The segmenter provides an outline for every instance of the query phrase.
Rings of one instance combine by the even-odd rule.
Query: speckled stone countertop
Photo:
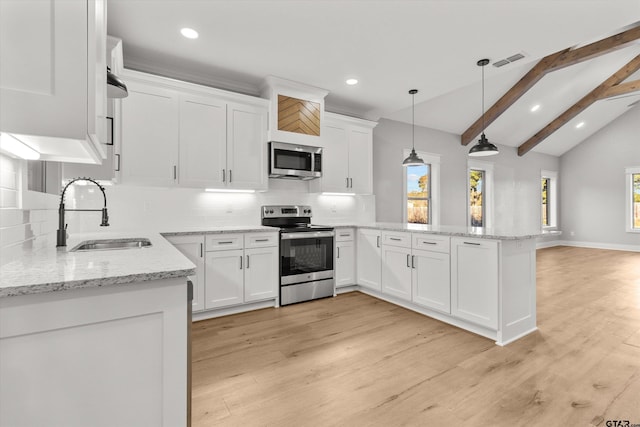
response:
[[[21,295],[50,292],[71,289],[117,285],[169,278],[184,277],[195,273],[195,266],[166,240],[160,234],[147,232],[137,233],[107,233],[97,233],[72,235],[64,248],[49,247],[33,251],[25,251],[25,255],[0,267],[0,298]],[[102,239],[119,239],[121,238],[148,238],[153,246],[142,248],[72,252],[71,250],[82,241]]]
[[[161,232],[162,236],[194,235],[203,234],[239,233],[260,232],[277,232],[280,230],[275,227],[256,225],[245,225],[243,226],[230,226],[208,227],[184,227],[176,228]]]
[[[475,227],[445,226],[437,226],[416,224],[396,223],[378,222],[367,224],[326,224],[338,228],[357,228],[376,229],[388,231],[407,232],[412,232],[474,238],[479,238],[499,240],[514,240],[535,238],[545,236],[562,234],[558,231],[520,230],[516,228],[512,229],[489,228]]]

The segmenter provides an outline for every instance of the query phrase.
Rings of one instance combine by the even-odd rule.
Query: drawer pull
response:
[[[341,234],[338,236],[343,237],[348,237],[352,234],[348,233],[345,233],[347,234]]]
[[[424,240],[420,243],[432,245],[436,245],[437,243],[438,242],[433,242]]]
[[[401,241],[403,239],[399,238],[390,237],[389,240],[397,241]]]
[[[482,244],[473,242],[465,242],[467,241],[463,242],[464,244],[471,245],[479,246]]]
[[[231,244],[235,242],[232,241],[220,241],[216,243],[220,244]]]
[[[267,242],[270,240],[267,238],[263,238],[265,239],[256,239],[255,242]]]

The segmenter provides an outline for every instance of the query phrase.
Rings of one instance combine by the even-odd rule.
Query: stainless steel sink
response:
[[[126,238],[124,239],[115,239],[93,240],[84,241],[73,248],[71,251],[88,251],[111,250],[143,248],[153,246],[148,238]]]

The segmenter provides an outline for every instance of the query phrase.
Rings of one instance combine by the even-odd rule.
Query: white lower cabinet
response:
[[[383,245],[382,250],[382,292],[411,302],[412,289],[411,248]]]
[[[451,241],[451,314],[459,318],[493,329],[498,329],[498,242],[484,239],[464,238],[453,237]]]
[[[245,249],[244,292],[244,302],[251,302],[277,297],[277,285],[279,278],[279,254],[278,247],[263,247],[255,248]]]
[[[240,304],[244,302],[244,270],[243,272],[244,252],[241,248],[236,250],[230,250],[207,252],[205,262],[205,294],[206,298],[205,305],[205,309],[211,309]]]
[[[451,312],[450,296],[450,257],[448,253],[442,253],[417,249],[413,249],[412,256],[412,276],[413,294],[412,301],[417,304],[425,307],[443,312],[447,314]]]
[[[349,241],[342,241],[336,242],[335,271],[336,287],[350,286],[356,283],[355,276],[355,245],[353,240]]]
[[[381,291],[381,234],[380,230],[374,229],[359,229],[357,233],[357,282],[360,286],[374,290]]]
[[[192,312],[202,311],[205,307],[205,270],[204,247],[204,235],[182,235],[180,236],[168,236],[167,240],[192,262],[196,265],[196,271],[194,276],[188,276],[188,280],[192,281],[193,287],[193,291]]]

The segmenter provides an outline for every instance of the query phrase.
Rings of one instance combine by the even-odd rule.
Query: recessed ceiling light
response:
[[[180,31],[183,36],[190,39],[197,39],[199,35],[197,31],[191,28],[182,28]]]
[[[540,104],[535,104],[537,105],[532,106],[530,110],[532,112],[534,112],[540,109]]]
[[[358,82],[358,80],[354,78],[351,78],[346,80],[346,84],[351,85],[356,85]]]
[[[585,124],[585,122],[579,122],[575,127],[579,129],[580,128],[584,126]]]

